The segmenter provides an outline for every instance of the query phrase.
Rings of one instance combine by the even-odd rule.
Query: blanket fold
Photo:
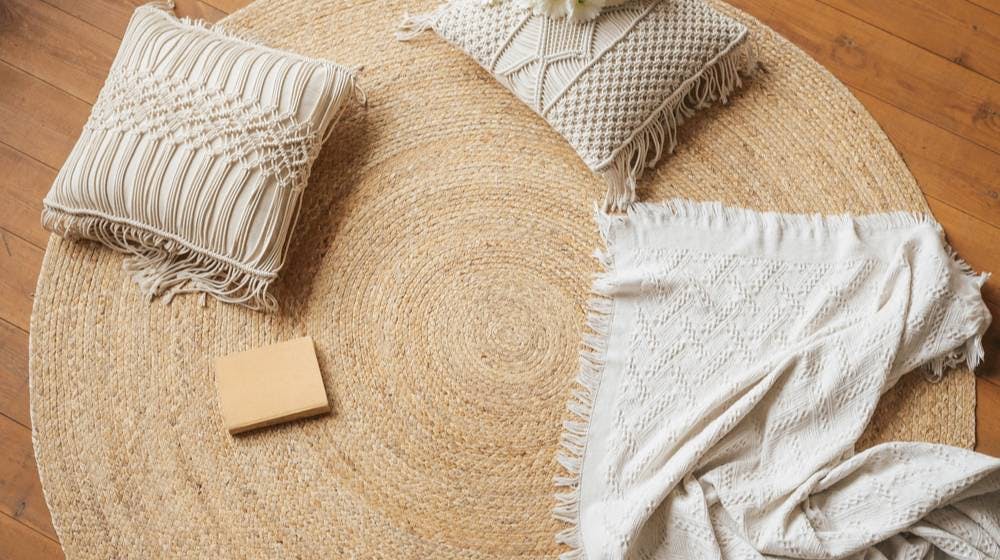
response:
[[[991,319],[979,293],[987,276],[974,274],[946,245],[940,226],[929,216],[902,213],[830,217],[760,213],[712,204],[674,201],[661,205],[635,205],[626,216],[597,215],[607,248],[598,255],[606,270],[597,280],[577,390],[569,407],[578,419],[566,423],[560,461],[570,473],[558,479],[556,516],[570,525],[556,537],[572,548],[563,558],[613,559],[624,558],[1000,558],[1000,460],[957,448],[919,443],[891,443],[856,453],[855,445],[872,416],[880,396],[906,374],[921,367],[932,380],[959,363],[973,369],[982,357],[981,339]]]

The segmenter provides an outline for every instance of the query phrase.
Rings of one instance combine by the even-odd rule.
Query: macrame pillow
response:
[[[324,140],[355,88],[353,71],[327,61],[315,60],[253,44],[218,30],[175,18],[168,3],[139,7],[133,15],[109,75],[79,139],[44,200],[43,226],[65,237],[91,239],[130,254],[124,264],[147,297],[195,291],[254,308],[274,309],[276,300],[267,291],[281,269],[312,164]]]
[[[725,102],[730,92],[741,85],[740,72],[748,72],[753,64],[749,47],[743,47],[747,31],[744,25],[712,10],[703,0],[633,0],[606,9],[588,22],[574,17],[553,18],[537,13],[518,0],[499,0],[488,4],[480,0],[452,0],[431,14],[405,17],[396,37],[405,41],[430,28],[450,43],[467,53],[565,137],[592,171],[605,175],[608,185],[606,208],[622,209],[635,199],[635,183],[645,167],[653,165],[665,151],[672,151],[676,143],[676,128],[683,120],[716,99]]]

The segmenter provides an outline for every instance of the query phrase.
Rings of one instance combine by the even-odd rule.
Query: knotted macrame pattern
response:
[[[556,19],[532,13],[511,0],[487,4],[472,0],[452,0],[431,14],[406,17],[396,37],[405,40],[431,28],[450,43],[463,50],[562,134],[592,171],[602,174],[608,183],[605,208],[624,209],[635,199],[636,180],[664,154],[673,151],[677,143],[677,127],[687,118],[716,101],[725,102],[730,93],[741,85],[741,74],[749,74],[756,64],[744,25],[713,10],[702,0],[635,0],[608,8],[591,21],[578,21],[568,17]]]
[[[43,224],[60,235],[91,239],[130,254],[124,265],[148,297],[196,291],[255,308],[274,309],[276,301],[267,291],[282,267],[312,163],[355,87],[353,71],[326,61],[314,60],[264,47],[195,23],[178,20],[161,5],[147,5],[136,10],[109,75],[80,138],[45,199]]]

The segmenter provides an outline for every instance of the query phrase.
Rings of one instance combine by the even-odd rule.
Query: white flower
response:
[[[604,8],[623,4],[632,0],[514,0],[521,9],[530,10],[533,14],[546,16],[555,19],[561,18],[568,15],[577,21],[589,21],[598,16]],[[486,3],[499,1],[497,0],[480,0]]]
[[[535,15],[545,15],[552,18],[559,18],[564,17],[567,13],[567,2],[571,0],[517,0],[519,6],[524,9],[530,9]]]
[[[566,5],[573,18],[578,21],[588,21],[598,16],[603,8],[609,3],[605,0],[566,0]]]

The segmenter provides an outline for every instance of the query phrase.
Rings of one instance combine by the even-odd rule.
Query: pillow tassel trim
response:
[[[727,104],[732,93],[742,87],[744,78],[751,77],[758,64],[756,50],[753,43],[747,40],[745,31],[714,59],[704,66],[698,73],[687,80],[660,105],[630,136],[622,145],[613,151],[609,159],[599,164],[595,170],[603,176],[608,188],[603,207],[604,211],[626,211],[636,199],[636,187],[646,168],[653,168],[665,153],[673,153],[678,143],[678,127],[700,110],[704,109],[715,103]]]
[[[403,42],[412,40],[421,34],[426,31],[432,30],[443,9],[443,7],[433,12],[424,14],[412,14],[406,13],[397,27],[395,34],[396,39]]]
[[[75,215],[66,210],[49,205],[43,209],[42,223],[45,228],[67,239],[82,239],[93,240],[108,248],[128,255],[121,267],[129,273],[147,302],[161,296],[168,305],[174,296],[186,293],[202,293],[201,304],[205,304],[205,293],[225,303],[241,304],[251,309],[273,311],[277,308],[276,298],[267,290],[277,275],[249,268],[235,261],[194,248],[165,232],[151,230],[141,225],[111,221],[103,216]]]

